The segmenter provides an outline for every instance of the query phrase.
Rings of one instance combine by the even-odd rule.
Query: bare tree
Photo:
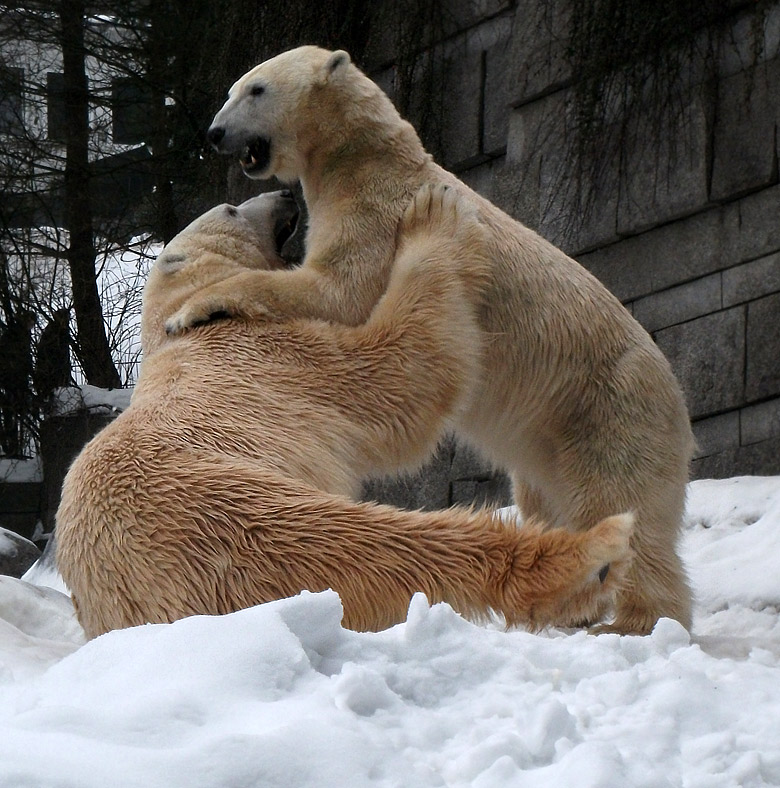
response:
[[[374,6],[358,0],[342,0],[326,6],[301,0],[233,0],[219,7],[204,0],[106,0],[97,5],[81,0],[14,0],[0,4],[0,190],[0,248],[8,297],[0,303],[0,321],[6,342],[17,342],[22,359],[32,347],[33,368],[40,335],[49,326],[59,326],[58,348],[64,348],[64,309],[70,314],[67,339],[73,355],[75,379],[106,387],[131,384],[139,350],[131,336],[136,330],[148,243],[165,243],[199,212],[224,199],[240,200],[257,190],[257,184],[241,177],[235,163],[209,154],[203,134],[230,84],[249,67],[283,49],[305,43],[347,48],[359,63],[369,43]],[[19,415],[33,433],[42,408],[29,374],[15,376],[34,394],[23,403],[13,391],[8,397],[33,415]],[[18,328],[30,323],[30,313],[35,317],[28,336]]]
[[[120,387],[121,382],[109,348],[103,321],[96,274],[93,217],[90,201],[89,138],[89,93],[87,81],[84,32],[86,7],[83,0],[62,0],[60,4],[60,42],[63,65],[63,95],[65,107],[65,153],[64,186],[65,221],[70,236],[67,253],[78,333],[77,353],[88,382],[106,388]]]

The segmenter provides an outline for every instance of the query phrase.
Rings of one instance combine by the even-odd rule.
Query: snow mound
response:
[[[691,484],[683,553],[698,595],[693,636],[672,620],[662,620],[648,638],[552,631],[541,635],[471,625],[444,604],[430,607],[421,595],[412,600],[406,622],[381,633],[356,633],[341,628],[341,603],[334,592],[301,595],[219,617],[197,616],[168,625],[152,625],[110,633],[85,644],[66,596],[7,577],[0,586],[0,785],[46,788],[276,786],[352,788],[363,786],[589,787],[680,786],[705,788],[780,785],[780,586],[780,479],[742,479]]]

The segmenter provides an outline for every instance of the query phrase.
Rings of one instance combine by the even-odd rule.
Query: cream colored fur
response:
[[[443,189],[423,189],[405,217],[404,242],[387,292],[365,324],[354,328],[307,320],[214,322],[169,341],[162,332],[163,321],[189,293],[248,264],[257,267],[278,262],[262,235],[262,210],[277,212],[270,194],[231,211],[228,205],[215,208],[174,239],[158,260],[144,293],[143,338],[146,354],[130,407],[86,446],[67,473],[57,517],[58,564],[88,636],[146,622],[166,622],[191,614],[217,614],[309,590],[336,589],[343,600],[345,625],[358,629],[378,629],[403,620],[412,594],[420,590],[476,619],[494,610],[536,628],[568,616],[587,617],[613,597],[629,563],[630,514],[607,518],[587,534],[505,522],[489,511],[410,512],[351,500],[364,476],[415,465],[427,457],[452,416],[468,403],[472,382],[479,377],[481,332],[459,279],[451,273],[484,232],[473,211]],[[469,252],[469,267],[479,270],[483,263]],[[256,217],[256,228],[243,221],[248,210]],[[605,582],[597,575],[609,563]]]
[[[518,503],[526,515],[583,530],[615,511],[634,510],[638,519],[633,542],[636,558],[629,581],[618,601],[616,621],[602,630],[630,633],[648,633],[661,615],[690,625],[690,590],[676,550],[693,441],[683,397],[668,364],[647,333],[592,275],[556,248],[479,196],[430,160],[414,131],[379,88],[354,66],[346,53],[304,47],[282,54],[252,69],[234,84],[209,133],[221,152],[242,154],[248,175],[301,181],[310,216],[305,264],[296,271],[242,273],[195,294],[167,324],[176,333],[216,312],[248,316],[310,316],[356,325],[365,321],[387,286],[393,265],[397,221],[416,190],[425,182],[448,184],[466,198],[488,230],[465,252],[461,275],[472,303],[478,308],[483,345],[480,384],[457,420],[457,433],[511,474]],[[490,275],[470,279],[470,256],[489,259]],[[259,138],[270,144],[267,158],[250,159],[244,147]]]

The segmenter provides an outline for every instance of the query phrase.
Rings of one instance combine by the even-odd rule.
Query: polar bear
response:
[[[638,518],[633,543],[636,557],[629,581],[619,597],[615,621],[596,630],[647,634],[661,615],[671,617],[690,627],[691,592],[677,550],[693,438],[683,397],[668,363],[649,336],[603,285],[571,258],[473,192],[433,162],[410,125],[401,118],[386,95],[351,62],[348,53],[306,46],[281,54],[252,69],[234,84],[207,135],[219,152],[238,155],[248,176],[301,182],[310,217],[304,265],[294,271],[242,273],[195,294],[168,322],[169,332],[179,332],[215,313],[249,316],[309,316],[355,325],[365,321],[387,286],[393,264],[398,220],[415,191],[425,182],[448,184],[467,200],[488,230],[468,253],[489,258],[489,275],[472,277],[468,263],[460,272],[472,303],[478,309],[483,341],[481,382],[456,424],[457,434],[511,474],[516,500],[525,515],[585,530],[613,511],[633,510]]]
[[[130,407],[84,447],[67,474],[57,515],[58,565],[88,636],[146,622],[167,622],[191,614],[217,614],[309,590],[336,589],[343,601],[345,626],[375,630],[403,620],[411,596],[419,590],[475,619],[497,610],[510,622],[538,628],[567,615],[587,616],[613,597],[629,565],[632,515],[610,516],[586,534],[506,522],[490,511],[412,512],[351,500],[364,476],[422,462],[465,400],[480,363],[481,332],[459,279],[451,273],[484,231],[474,212],[450,190],[422,189],[404,219],[404,238],[387,292],[365,324],[355,328],[308,320],[211,322],[180,338],[166,339],[163,321],[195,290],[250,265],[257,269],[280,265],[273,243],[276,228],[291,221],[290,199],[278,193],[263,195],[241,205],[215,207],[177,236],[159,256],[144,291],[143,324],[144,361]]]

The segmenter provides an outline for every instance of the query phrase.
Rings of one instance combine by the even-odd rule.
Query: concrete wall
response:
[[[675,110],[665,118],[632,115],[624,125],[619,144],[607,133],[592,162],[573,159],[573,74],[565,59],[568,31],[567,0],[461,0],[450,5],[445,37],[438,51],[444,89],[439,128],[440,161],[481,193],[578,259],[620,298],[668,356],[685,392],[699,447],[692,467],[693,478],[780,473],[780,182],[778,178],[778,122],[780,118],[780,1],[759,4],[731,0],[728,20],[706,39],[715,44],[715,58],[688,63]],[[476,460],[460,462],[461,450],[448,443],[421,476],[398,485],[371,485],[366,495],[409,505],[439,505],[461,501],[466,488],[500,502],[507,501],[507,484]],[[392,94],[395,76],[392,47],[384,40],[375,48],[373,76]]]

